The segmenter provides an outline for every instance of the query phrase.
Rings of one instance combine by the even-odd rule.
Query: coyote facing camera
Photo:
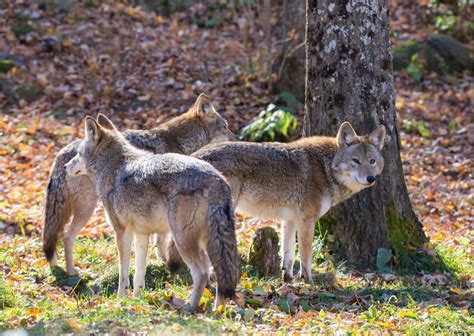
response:
[[[301,259],[301,275],[307,282],[312,282],[311,268],[312,262],[311,248],[314,234],[315,222],[332,207],[364,189],[373,186],[377,177],[383,170],[384,160],[381,152],[384,144],[385,128],[382,124],[368,135],[358,136],[348,121],[341,125],[336,137],[312,136],[288,143],[269,143],[227,142],[209,145],[197,151],[193,156],[208,162],[225,176],[231,187],[235,207],[237,212],[253,217],[274,220],[282,224],[282,266],[284,279],[292,280],[295,255],[295,241],[297,232]]]

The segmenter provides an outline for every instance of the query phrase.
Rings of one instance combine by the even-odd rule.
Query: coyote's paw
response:
[[[136,286],[138,287],[134,287],[133,294],[134,297],[140,297],[144,292],[144,287],[142,286]]]
[[[67,270],[68,277],[69,276],[75,276],[79,274],[78,270],[74,267],[72,268]]]
[[[299,278],[303,280],[306,283],[310,285],[314,285],[314,281],[313,280],[312,275],[302,274],[300,272],[299,277]]]
[[[293,275],[292,275],[285,270],[283,270],[282,275],[283,281],[286,282],[292,282],[293,278]]]
[[[128,295],[128,291],[129,289],[128,285],[127,287],[120,287],[120,285],[117,291],[117,297],[123,297]]]

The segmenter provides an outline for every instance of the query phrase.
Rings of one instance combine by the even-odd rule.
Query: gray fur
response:
[[[64,240],[67,273],[76,274],[72,253],[74,240],[81,229],[88,221],[96,207],[98,197],[93,184],[87,176],[67,176],[63,165],[77,154],[77,149],[80,141],[74,141],[60,151],[54,161],[45,195],[44,210],[45,221],[42,235],[43,239],[43,249],[51,265],[57,265],[56,246],[58,239],[62,238],[64,229],[72,216],[72,221],[67,230]],[[155,153],[175,152],[189,154],[207,144],[232,138],[232,133],[228,130],[226,121],[216,113],[208,97],[204,95],[200,95],[193,106],[188,112],[165,123],[154,129],[148,131],[138,130],[129,130],[123,133],[126,139],[139,148]],[[178,253],[170,253],[177,264],[181,263]]]
[[[130,242],[130,233],[143,237],[140,248],[146,248],[148,236],[153,233],[164,234],[171,232],[179,252],[192,271],[194,287],[190,308],[196,308],[209,277],[209,259],[215,270],[218,284],[216,306],[220,304],[225,297],[232,297],[239,279],[239,259],[235,234],[232,202],[230,188],[222,175],[208,163],[191,157],[178,154],[154,154],[135,148],[117,130],[111,131],[105,130],[88,118],[86,122],[86,137],[78,148],[78,154],[65,166],[69,174],[87,174],[96,182],[96,189],[105,207],[108,218],[115,230],[119,250],[120,268],[119,295],[125,294],[127,285]],[[135,271],[141,275],[133,280],[135,294],[144,283],[144,263],[139,260],[140,268]],[[80,171],[83,161],[88,172]]]

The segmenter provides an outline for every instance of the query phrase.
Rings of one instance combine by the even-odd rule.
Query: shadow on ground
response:
[[[54,285],[70,290],[71,294],[81,296],[85,296],[97,294],[107,296],[114,294],[118,288],[119,275],[117,267],[112,267],[97,279],[93,279],[92,277],[76,275],[69,276],[63,269],[57,266],[53,268],[51,273],[54,279]],[[145,285],[148,290],[153,290],[164,287],[166,283],[170,283],[174,285],[192,285],[192,279],[188,270],[184,268],[175,274],[171,274],[167,268],[162,264],[151,263],[147,267],[145,278]],[[133,279],[134,271],[131,269],[130,278],[131,289],[133,289]]]

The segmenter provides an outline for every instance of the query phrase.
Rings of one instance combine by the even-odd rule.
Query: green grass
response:
[[[467,275],[471,278],[474,278],[474,258],[470,255],[468,251],[469,247],[469,240],[465,244],[455,247],[449,247],[443,244],[438,244],[435,249],[439,257],[445,265],[451,274],[458,280]]]
[[[237,303],[228,305],[223,311],[215,312],[211,309],[215,298],[213,289],[205,292],[199,313],[190,314],[182,307],[188,299],[192,287],[188,271],[177,275],[170,275],[161,261],[151,257],[146,276],[146,291],[139,297],[116,298],[115,292],[118,277],[114,242],[110,239],[90,240],[78,239],[75,254],[81,277],[69,277],[59,268],[51,271],[42,258],[39,239],[17,237],[0,249],[0,267],[9,270],[0,283],[0,301],[10,297],[0,312],[0,330],[22,327],[41,335],[68,333],[84,334],[97,333],[117,333],[125,331],[144,331],[154,333],[176,333],[277,332],[283,334],[291,332],[326,333],[344,332],[360,334],[365,332],[378,333],[439,334],[474,333],[474,323],[468,301],[471,290],[460,288],[453,292],[454,282],[425,284],[419,275],[403,276],[387,281],[376,275],[354,275],[342,265],[337,265],[323,258],[321,248],[315,247],[320,256],[313,267],[317,274],[314,287],[297,280],[287,286],[277,277],[258,279],[250,268],[243,274],[239,288]],[[436,250],[446,248],[439,256],[445,261],[455,259],[456,263],[449,265],[462,275],[471,262],[464,252],[438,246]],[[65,261],[60,257],[60,265]]]
[[[13,307],[14,305],[14,298],[12,290],[9,287],[5,282],[5,281],[2,276],[1,278],[0,276],[0,309],[3,309],[2,310],[6,308]]]
[[[426,315],[420,315],[417,322],[410,328],[413,334],[444,334],[449,335],[466,333],[469,329],[471,334],[474,332],[474,319],[472,315],[460,313],[449,307],[444,307],[440,309],[431,309]]]

